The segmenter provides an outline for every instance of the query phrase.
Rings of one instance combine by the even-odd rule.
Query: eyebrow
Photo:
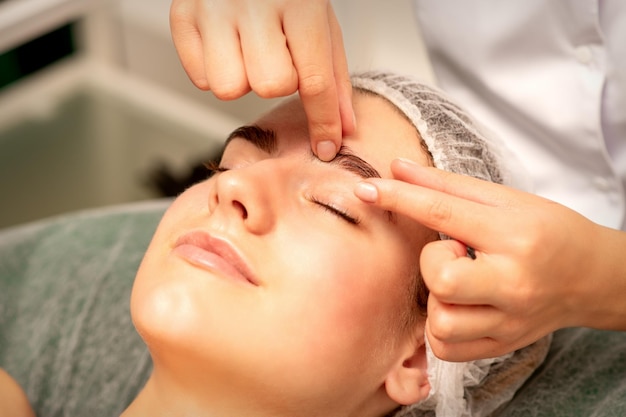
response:
[[[225,142],[224,147],[228,145],[230,141],[236,138],[241,138],[249,142],[261,150],[270,154],[275,153],[277,146],[277,138],[274,130],[262,128],[257,125],[244,125],[234,130],[227,138]]]
[[[275,153],[277,146],[277,135],[273,130],[263,128],[257,125],[246,125],[238,128],[229,135],[224,146],[227,146],[230,141],[236,138],[241,138],[249,142],[261,150],[270,154]],[[342,145],[335,158],[329,162],[330,164],[352,173],[364,179],[373,178],[381,178],[380,173],[370,164],[355,154],[349,147]],[[316,156],[311,152],[311,157],[316,159]]]
[[[349,147],[342,145],[336,156],[330,163],[351,172],[364,179],[373,178],[382,178],[379,172],[369,163],[353,153],[353,152]]]

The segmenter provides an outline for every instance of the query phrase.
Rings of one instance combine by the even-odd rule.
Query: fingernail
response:
[[[331,160],[336,156],[337,150],[336,146],[335,146],[334,142],[330,141],[322,141],[317,144],[316,150],[318,158],[323,161],[327,162]]]
[[[356,184],[354,192],[356,196],[365,202],[371,203],[375,203],[378,198],[378,191],[376,187],[372,184],[367,182],[360,182]]]

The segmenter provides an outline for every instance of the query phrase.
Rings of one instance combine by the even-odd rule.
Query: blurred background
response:
[[[77,210],[156,198],[162,194],[152,185],[151,175],[162,166],[175,175],[186,176],[195,164],[220,152],[223,139],[238,125],[252,120],[275,104],[277,100],[263,100],[252,94],[235,101],[223,102],[193,87],[182,69],[171,40],[168,18],[170,0],[0,0],[0,228]],[[333,4],[342,28],[351,70],[386,69],[416,75],[433,82],[433,76],[413,17],[411,0],[334,0]]]

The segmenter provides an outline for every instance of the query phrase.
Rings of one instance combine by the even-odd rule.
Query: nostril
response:
[[[219,204],[219,198],[217,193],[212,191],[209,195],[208,200],[208,207],[209,213],[213,213],[215,211]]]
[[[241,212],[241,215],[244,220],[247,219],[248,215],[247,210],[243,204],[238,201],[234,200],[233,203],[232,203],[235,208]]]

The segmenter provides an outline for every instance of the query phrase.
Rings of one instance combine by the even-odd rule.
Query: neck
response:
[[[295,415],[313,417],[338,417],[355,416],[362,417],[369,414],[362,411],[352,412],[345,410],[333,410],[337,413],[317,409],[311,405],[299,404],[297,409],[291,408],[284,408],[278,409],[267,402],[263,404],[255,403],[242,391],[225,388],[223,383],[220,387],[203,385],[202,389],[197,389],[197,384],[190,390],[188,386],[184,386],[166,378],[153,371],[153,373],[142,390],[120,417],[170,417],[174,415],[182,417],[223,417],[242,416],[265,417],[291,417]],[[378,415],[374,413],[370,415]]]

